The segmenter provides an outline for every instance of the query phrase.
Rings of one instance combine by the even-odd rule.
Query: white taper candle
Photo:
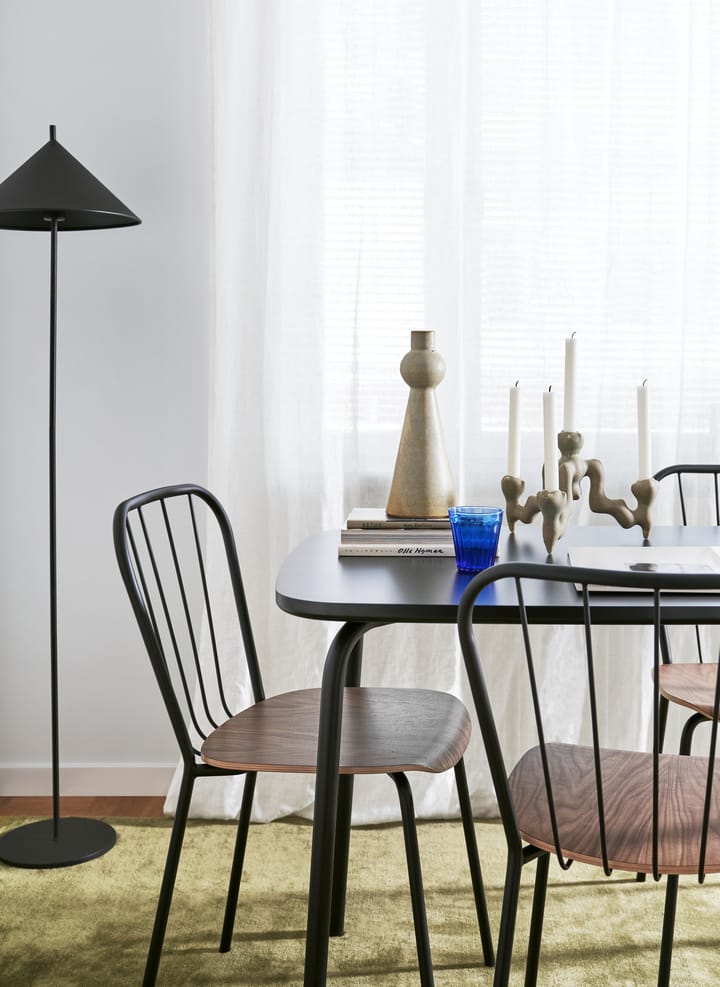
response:
[[[544,490],[555,491],[559,489],[559,472],[557,442],[557,432],[555,420],[555,395],[550,388],[543,395],[544,450]]]
[[[637,416],[638,438],[638,479],[646,479],[651,477],[651,454],[649,408],[649,395],[645,380],[642,385],[637,388]]]
[[[564,404],[563,427],[565,431],[572,432],[576,431],[576,377],[575,373],[576,357],[576,347],[575,332],[565,340],[564,396]]]
[[[508,459],[507,472],[509,476],[520,477],[520,445],[521,439],[519,417],[519,388],[517,380],[515,385],[509,389],[508,441]]]

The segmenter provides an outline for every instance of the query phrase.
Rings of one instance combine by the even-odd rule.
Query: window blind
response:
[[[463,11],[456,105],[464,158],[441,182],[463,177],[463,271],[458,273],[464,345],[439,346],[446,357],[472,358],[476,398],[472,426],[483,432],[506,427],[507,387],[519,378],[528,394],[562,387],[563,338],[575,331],[580,346],[578,412],[580,421],[610,432],[635,427],[635,386],[649,380],[654,429],[706,431],[717,414],[720,367],[719,294],[720,140],[720,15],[710,2],[689,5],[670,0],[629,4],[494,2],[449,5],[451,18]],[[428,229],[426,203],[439,177],[428,170],[429,150],[437,136],[428,126],[427,108],[437,56],[433,4],[347,2],[329,5],[326,62],[325,334],[328,424],[338,428],[398,426],[407,396],[398,376],[398,358],[407,348],[409,329],[425,327]],[[540,398],[523,406],[524,428],[540,428]]]

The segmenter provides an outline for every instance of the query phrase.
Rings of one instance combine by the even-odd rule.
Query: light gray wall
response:
[[[60,724],[63,792],[129,793],[160,792],[177,753],[116,568],[111,541],[111,515],[119,500],[148,487],[189,479],[205,482],[207,467],[207,373],[211,315],[210,272],[211,150],[209,4],[198,0],[4,0],[0,6],[0,181],[48,140],[48,125],[57,125],[57,139],[142,219],[141,227],[60,234],[58,257],[58,521]],[[0,794],[48,793],[50,753],[47,476],[47,414],[50,238],[46,233],[0,231],[0,784]]]

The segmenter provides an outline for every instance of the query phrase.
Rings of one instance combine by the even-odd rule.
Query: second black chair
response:
[[[575,860],[599,867],[608,875],[614,869],[666,878],[666,892],[657,987],[669,985],[679,875],[695,875],[701,883],[707,873],[720,873],[720,767],[715,759],[720,698],[717,662],[713,666],[716,678],[711,715],[711,757],[664,754],[660,748],[658,673],[661,663],[661,640],[669,619],[666,600],[675,592],[720,592],[720,575],[587,569],[569,566],[513,562],[500,564],[471,579],[462,597],[458,615],[459,635],[489,763],[507,843],[508,857],[494,985],[505,987],[509,981],[522,867],[537,861],[525,984],[532,987],[537,977],[550,858],[566,871]],[[626,749],[627,743],[611,734],[613,693],[603,699],[599,684],[602,664],[621,690],[630,667],[638,664],[644,674],[654,672],[652,749]],[[593,614],[604,624],[636,621],[626,600],[611,601],[601,592],[598,607],[590,598],[600,585],[638,601],[640,592],[646,595],[643,617],[651,623],[652,635],[638,641],[635,653],[602,654],[597,646]],[[531,624],[533,603],[549,594],[584,624],[577,628],[576,646],[538,656]],[[515,611],[520,625],[518,646],[495,653],[472,625],[476,597],[490,593]],[[533,745],[518,756],[517,739],[493,709],[493,684],[501,691],[497,709],[505,709],[509,682],[512,688],[514,715],[527,721]],[[587,739],[578,740],[574,726],[585,715]],[[574,724],[565,733],[565,721]]]

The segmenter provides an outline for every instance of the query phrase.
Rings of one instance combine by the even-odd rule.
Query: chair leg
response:
[[[694,713],[686,722],[682,731],[679,752],[682,755],[689,755],[691,752],[692,742],[695,729],[700,723],[709,722],[707,718],[700,713]]]
[[[532,912],[525,978],[525,987],[535,987],[537,977],[541,944],[550,857],[549,853],[542,853],[537,860]]]
[[[330,914],[329,935],[335,937],[344,935],[344,924],[351,824],[354,775],[342,775],[338,780],[338,793],[332,887]],[[361,681],[363,649],[362,637],[353,648],[347,665],[345,685],[358,687]]]
[[[658,721],[659,743],[659,751],[663,751],[668,716],[669,702],[667,698],[661,695],[659,698]]]
[[[344,925],[348,866],[354,780],[354,775],[341,775],[338,781],[338,799],[336,817],[336,831],[334,855],[329,935],[335,937],[344,935]]]
[[[236,911],[245,853],[256,780],[256,772],[248,772],[245,777],[241,807],[239,817],[227,896],[225,913],[219,951],[226,952],[230,950],[231,946]]]
[[[666,890],[659,970],[658,977],[658,987],[668,987],[670,979],[676,907],[679,882],[679,877],[676,873],[667,876]]]
[[[195,778],[185,767],[182,780],[166,860],[146,964],[143,981],[143,987],[154,987],[156,980],[181,852]]]
[[[397,788],[400,804],[412,905],[421,985],[425,987],[434,987],[434,981],[426,913],[414,808],[411,788],[405,773],[399,772],[390,775]]]
[[[509,850],[507,859],[505,881],[493,987],[507,987],[509,981],[512,959],[516,919],[520,887],[520,879],[523,863],[522,852],[513,852]]]
[[[659,698],[658,715],[658,730],[659,734],[658,743],[658,749],[661,753],[664,747],[664,743],[668,714],[669,702],[666,697],[661,695]],[[636,883],[644,883],[648,877],[645,873],[639,872],[636,875]],[[682,748],[680,753],[683,753]]]
[[[494,948],[485,895],[469,792],[463,759],[461,758],[455,766],[455,775],[473,890],[485,965],[492,968],[494,962]]]

